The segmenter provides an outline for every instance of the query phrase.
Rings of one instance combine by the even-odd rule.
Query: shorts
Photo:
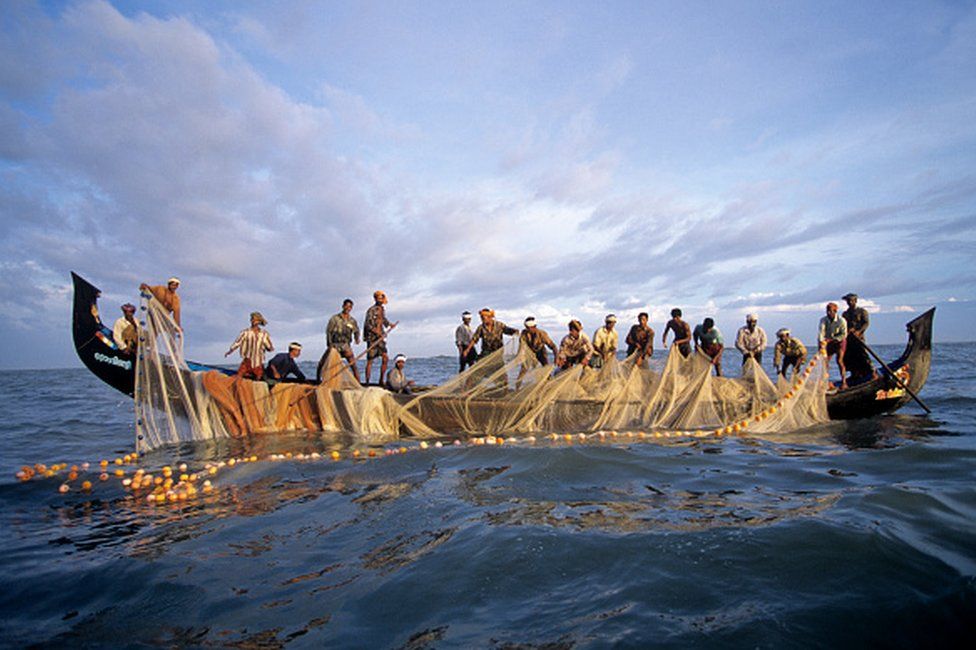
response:
[[[260,380],[264,375],[264,367],[259,365],[254,366],[249,359],[243,359],[236,374],[244,378]]]
[[[350,341],[342,343],[330,343],[328,347],[336,350],[342,357],[346,358],[354,356]]]
[[[383,340],[371,341],[367,341],[368,350],[367,355],[367,359],[369,360],[388,355],[388,353],[385,339]]]
[[[828,356],[836,354],[842,358],[846,351],[846,345],[847,341],[846,338],[841,340],[831,339],[827,341],[825,350]]]
[[[700,346],[705,354],[714,359],[723,349],[723,345],[716,343],[712,343],[714,344]]]

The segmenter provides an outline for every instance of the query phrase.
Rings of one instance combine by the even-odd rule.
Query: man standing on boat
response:
[[[693,337],[696,351],[701,350],[704,354],[710,358],[712,364],[715,368],[716,376],[722,376],[721,369],[721,360],[724,349],[724,339],[719,329],[715,326],[713,318],[705,318],[701,324],[695,327],[693,333]]]
[[[667,345],[666,341],[669,331],[674,332],[675,339],[672,346],[677,347],[679,352],[686,358],[691,354],[691,348],[692,330],[690,325],[686,322],[682,320],[682,310],[678,308],[671,309],[671,318],[666,325],[662,337],[662,345]]]
[[[176,294],[181,282],[176,276],[169,278],[166,285],[155,285],[151,286],[145,283],[140,284],[140,291],[148,291],[155,299],[159,301],[166,311],[170,313],[178,328],[182,329],[181,324],[180,297]]]
[[[653,356],[653,344],[654,330],[648,326],[649,315],[645,312],[641,312],[638,316],[638,323],[632,326],[625,340],[628,346],[627,351],[628,357],[637,353],[635,361],[639,367],[644,365],[644,360]]]
[[[388,298],[383,291],[378,290],[373,293],[374,303],[366,312],[363,329],[363,337],[367,346],[365,373],[365,383],[369,385],[373,360],[377,357],[381,357],[380,384],[387,373],[388,355],[386,341],[387,328],[392,329],[394,325],[387,320],[385,313],[385,306],[388,302]]]
[[[841,315],[847,324],[846,350],[844,357],[844,365],[851,375],[851,379],[858,383],[858,380],[873,378],[877,376],[864,342],[864,334],[870,323],[869,313],[865,308],[857,307],[858,295],[853,293],[848,293],[843,297],[849,308]]]
[[[806,360],[807,350],[800,340],[791,336],[790,329],[782,328],[776,332],[777,341],[774,347],[774,354],[773,365],[777,373],[786,378],[788,368],[792,367],[795,377]]]
[[[767,337],[763,328],[757,325],[758,319],[757,315],[751,313],[746,316],[746,325],[738,329],[735,346],[742,353],[742,361],[743,367],[749,358],[753,358],[757,363],[761,365],[763,352],[767,344]]]
[[[465,350],[465,354],[469,353],[480,340],[482,344],[480,358],[483,358],[502,348],[504,343],[503,335],[517,335],[519,330],[509,327],[501,321],[495,319],[495,312],[488,308],[484,308],[478,312],[482,322],[475,331]]]
[[[359,381],[355,358],[352,348],[353,339],[358,346],[360,342],[360,335],[358,323],[351,313],[354,304],[351,298],[347,298],[343,301],[341,311],[331,317],[327,324],[326,335],[327,347],[317,366],[316,381],[321,383],[322,377],[322,370],[325,365],[330,350],[335,349],[340,356],[346,360],[357,382]]]
[[[471,327],[472,314],[468,311],[464,311],[461,316],[463,322],[455,329],[455,344],[458,351],[459,359],[459,372],[463,372],[465,368],[474,364],[477,360],[477,355],[474,351],[466,352],[473,337],[473,331]]]
[[[266,379],[270,383],[284,379],[291,373],[299,380],[304,382],[306,378],[296,362],[301,353],[302,347],[300,343],[296,342],[290,342],[287,353],[283,352],[276,355],[269,361],[265,371]]]
[[[236,349],[240,350],[242,361],[236,373],[243,378],[262,379],[264,372],[265,352],[274,349],[268,332],[260,327],[267,325],[267,321],[260,312],[251,312],[250,317],[251,326],[241,332],[224,356],[228,356]]]
[[[826,355],[829,369],[829,361],[831,356],[836,355],[841,379],[841,389],[847,388],[844,358],[846,352],[847,338],[847,322],[838,315],[838,307],[837,303],[829,302],[826,307],[826,315],[820,319],[818,331],[818,344],[820,351]]]
[[[138,324],[134,316],[136,307],[129,302],[121,306],[123,316],[116,320],[113,327],[113,337],[114,341],[120,350],[128,354],[132,354],[136,351],[138,343]]]

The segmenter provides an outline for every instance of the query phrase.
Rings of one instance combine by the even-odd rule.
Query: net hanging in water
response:
[[[279,383],[272,386],[215,371],[192,371],[184,359],[179,329],[156,300],[144,297],[140,312],[143,317],[136,371],[135,394],[137,449],[141,451],[185,441],[267,434],[286,431],[345,432],[369,444],[387,442],[403,435],[426,438],[448,435],[499,435],[607,431],[675,431],[689,434],[746,428],[761,433],[794,431],[826,420],[826,362],[818,354],[792,383],[780,377],[775,385],[754,360],[747,361],[740,378],[714,377],[708,358],[698,353],[685,358],[673,347],[661,373],[641,366],[632,357],[622,361],[612,359],[600,369],[577,366],[556,373],[513,340],[441,386],[412,396],[396,395],[380,388],[361,386],[337,353],[331,352],[323,369],[321,385]]]

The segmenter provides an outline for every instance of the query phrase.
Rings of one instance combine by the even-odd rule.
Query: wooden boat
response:
[[[73,337],[76,350],[84,365],[105,383],[132,397],[134,389],[135,358],[119,349],[113,340],[111,328],[102,321],[98,308],[99,290],[77,274],[72,272],[74,287],[73,316]],[[826,399],[829,416],[833,419],[865,418],[895,411],[911,399],[909,393],[886,371],[879,369],[878,378],[846,389],[828,393]],[[927,380],[931,363],[932,325],[935,309],[931,308],[907,324],[908,342],[902,356],[887,364],[892,372],[917,395]],[[227,370],[188,361],[191,370]]]

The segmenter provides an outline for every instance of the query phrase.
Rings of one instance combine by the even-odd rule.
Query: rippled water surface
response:
[[[237,464],[215,476],[216,492],[185,505],[149,506],[130,497],[116,479],[97,483],[91,492],[58,493],[63,477],[19,483],[13,476],[21,464],[94,461],[132,451],[132,404],[82,369],[0,373],[0,549],[0,643],[12,646],[381,647],[828,646],[931,646],[970,639],[976,630],[976,406],[973,344],[938,345],[924,399],[934,409],[931,417],[908,405],[899,414],[773,436],[679,441],[546,442],[422,449],[407,441],[408,453],[368,457],[369,449],[348,436],[289,436],[160,450],[140,460],[148,469],[185,461],[193,469],[231,456],[340,451],[343,460],[269,461]],[[413,375],[424,384],[443,380],[453,369],[452,358],[410,360]],[[900,347],[877,346],[886,358],[897,357]]]

